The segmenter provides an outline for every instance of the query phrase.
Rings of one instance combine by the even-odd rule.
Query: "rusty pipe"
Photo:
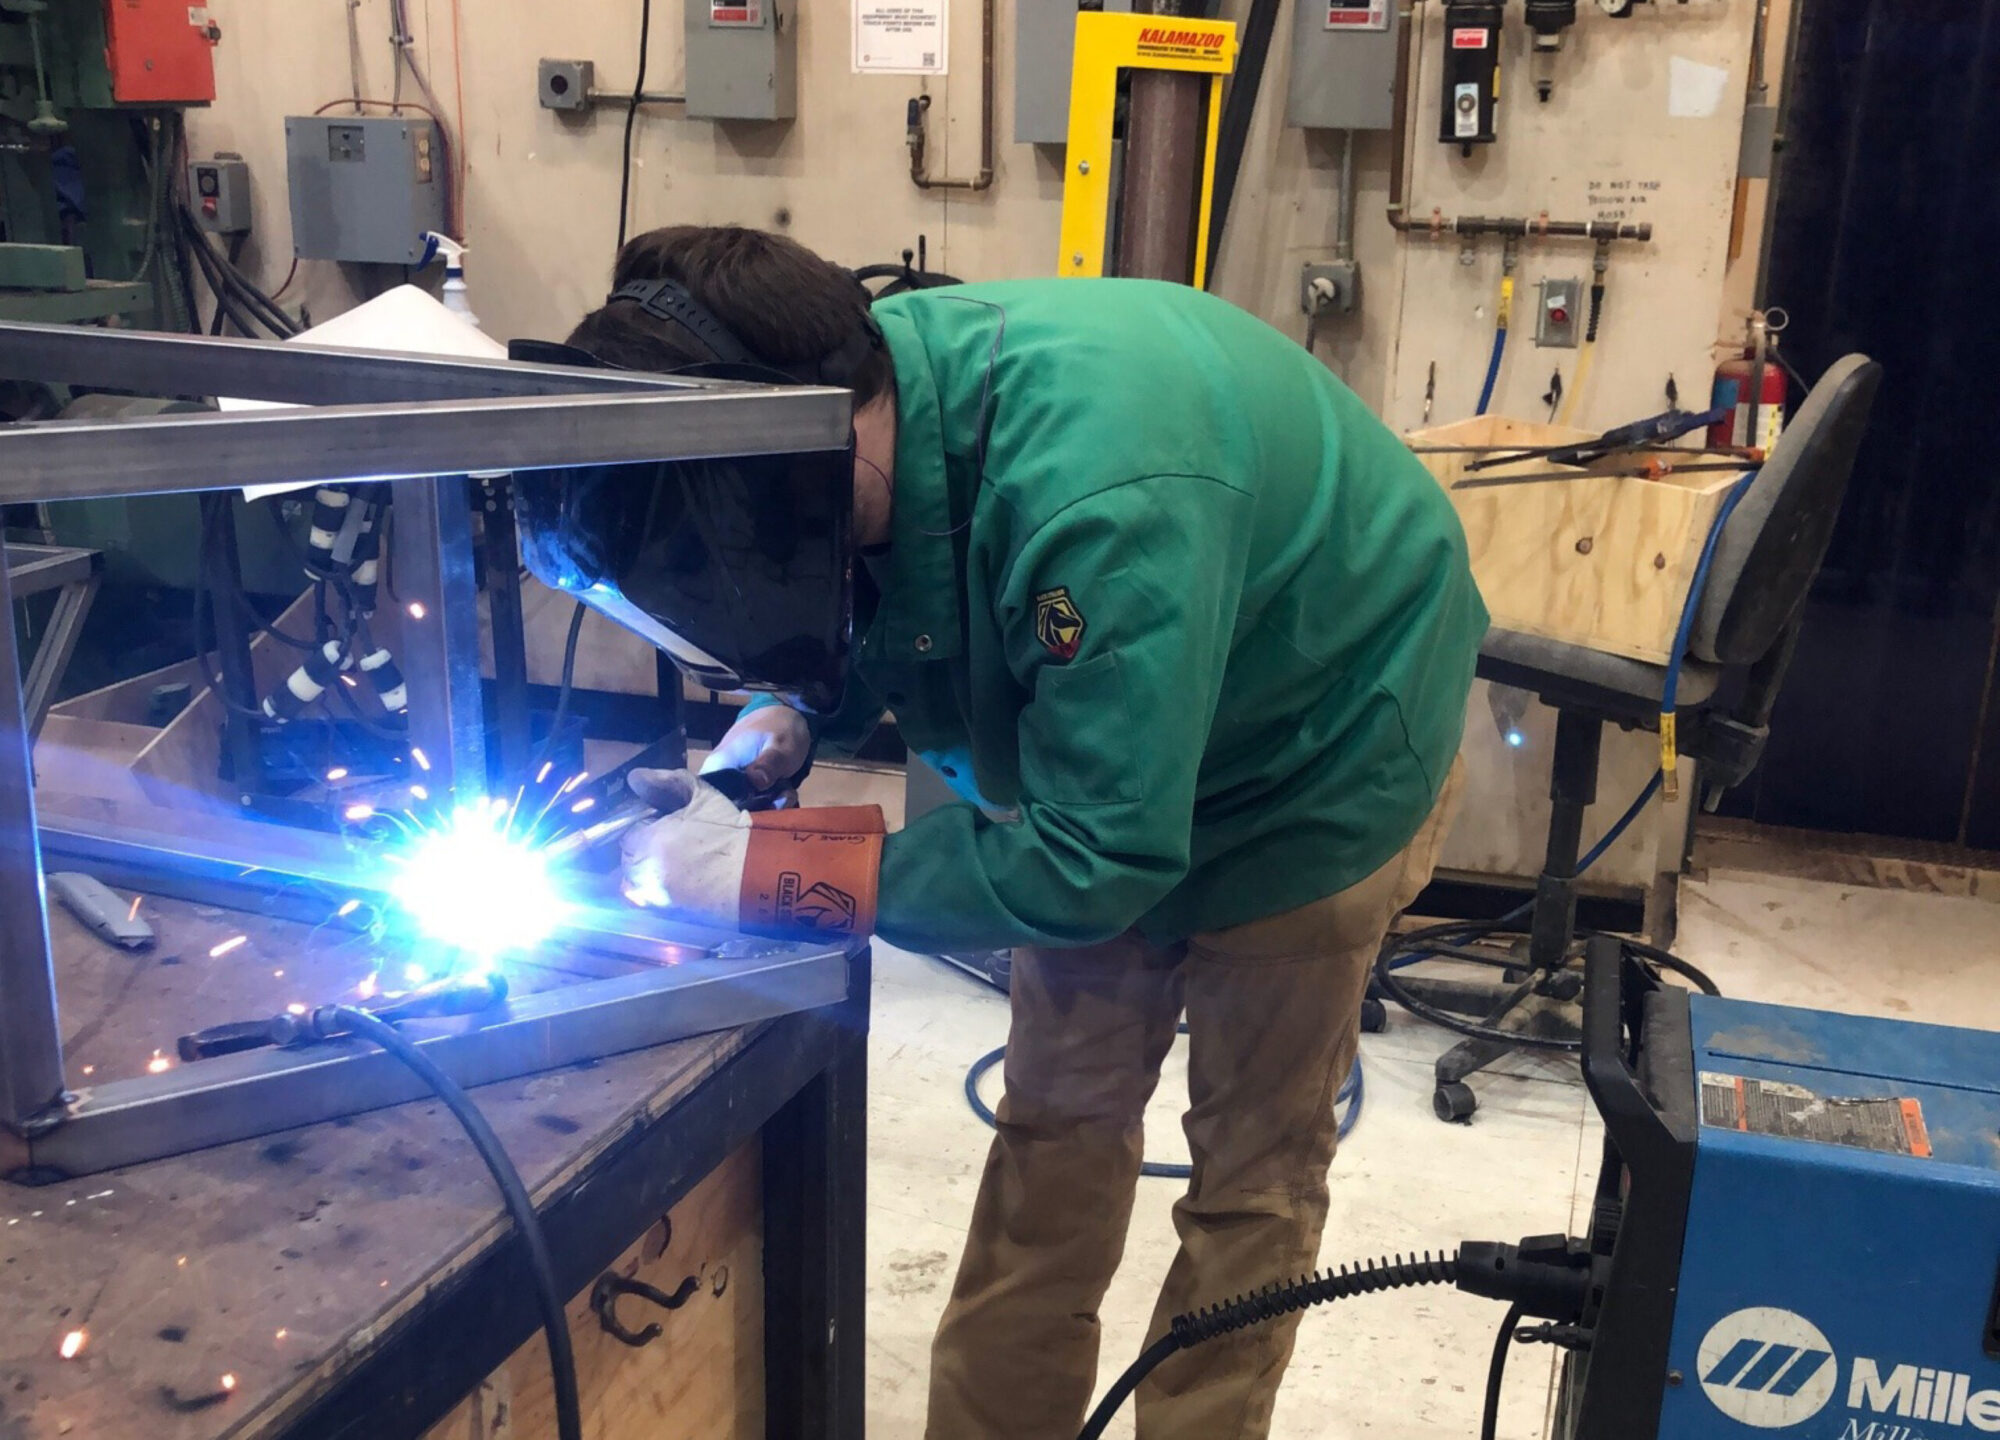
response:
[[[931,101],[928,95],[910,100],[907,126],[911,181],[921,189],[945,189],[981,192],[991,187],[995,178],[995,0],[983,0],[981,25],[980,166],[974,177],[931,176],[927,171],[927,138],[923,119]]]

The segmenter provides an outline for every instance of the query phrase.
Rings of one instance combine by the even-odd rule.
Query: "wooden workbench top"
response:
[[[0,1185],[0,1433],[7,1440],[185,1440],[273,1434],[349,1372],[396,1320],[490,1248],[507,1229],[492,1181],[450,1114],[438,1103],[417,1103],[41,1188]],[[160,938],[155,950],[137,956],[106,947],[59,910],[51,916],[71,1085],[131,1075],[174,1055],[174,1037],[194,1027],[348,995],[379,960],[351,934],[173,901],[142,902]],[[671,1110],[747,1042],[749,1032],[734,1030],[473,1091],[534,1192],[563,1185],[620,1138]],[[59,1354],[71,1331],[86,1337],[74,1359]],[[216,957],[208,952],[241,933],[247,940]]]

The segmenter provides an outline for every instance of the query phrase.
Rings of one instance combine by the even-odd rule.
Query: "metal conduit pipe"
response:
[[[980,164],[975,176],[964,178],[930,175],[927,171],[927,141],[924,117],[932,101],[928,94],[911,99],[908,105],[906,122],[911,181],[921,189],[947,189],[977,192],[990,188],[995,178],[995,0],[983,0],[981,22]]]

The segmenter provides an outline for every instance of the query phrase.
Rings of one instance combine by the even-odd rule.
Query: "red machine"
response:
[[[179,0],[104,0],[107,48],[106,57],[115,99],[119,104],[196,104],[212,102],[216,98],[212,50],[219,33],[205,5]]]

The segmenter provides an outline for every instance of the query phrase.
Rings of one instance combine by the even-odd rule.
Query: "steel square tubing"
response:
[[[462,1086],[479,1085],[838,1003],[848,992],[848,963],[844,948],[786,947],[785,953],[756,960],[705,960],[509,999],[497,1014],[411,1025],[426,1052]],[[87,1174],[421,1098],[429,1091],[394,1058],[359,1040],[331,1042],[306,1049],[244,1052],[180,1066],[166,1073],[94,1086],[73,1096],[56,1126],[18,1148],[0,1141],[0,1155],[40,1174]]]
[[[697,391],[732,388],[723,382],[622,371],[390,353],[290,342],[105,330],[82,326],[0,323],[0,377],[158,393],[220,395],[306,405],[380,403],[635,391]]]
[[[841,389],[795,386],[305,408],[168,416],[116,422],[78,421],[0,427],[0,503],[222,490],[245,486],[407,478],[576,465],[843,449],[851,431],[851,393]]]
[[[40,1124],[63,1091],[63,1068],[37,829],[34,814],[31,745],[14,621],[13,595],[4,564],[0,564],[0,1123],[23,1133]]]

